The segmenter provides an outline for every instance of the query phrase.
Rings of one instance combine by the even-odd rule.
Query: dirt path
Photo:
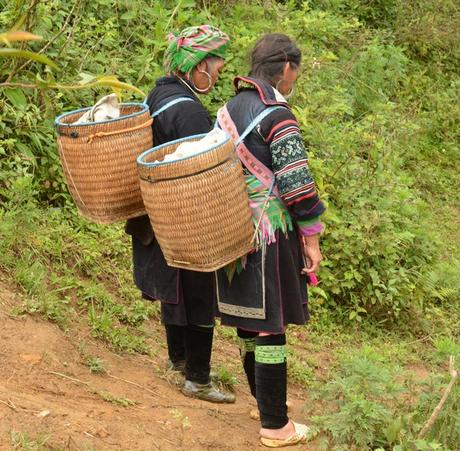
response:
[[[248,418],[248,410],[255,406],[244,382],[237,385],[237,402],[233,405],[221,406],[187,398],[180,394],[177,387],[157,368],[164,363],[165,355],[160,355],[157,362],[143,356],[119,355],[109,351],[102,343],[92,340],[85,331],[66,333],[53,324],[34,317],[16,317],[9,312],[22,301],[16,293],[0,281],[0,436],[0,450],[14,450],[12,434],[18,433],[25,434],[31,439],[48,436],[47,445],[50,449],[83,450],[243,450],[264,449],[257,440],[258,423]],[[84,363],[79,343],[85,340],[85,352],[100,357],[108,374],[92,374]],[[238,358],[236,348],[219,341],[215,353],[234,359]],[[294,418],[301,418],[300,411],[304,402],[298,399],[294,404]],[[315,450],[314,444],[294,449]]]

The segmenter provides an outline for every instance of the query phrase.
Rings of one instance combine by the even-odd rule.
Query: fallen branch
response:
[[[418,438],[421,439],[429,432],[440,413],[453,388],[458,377],[458,373],[455,369],[454,365],[455,361],[453,356],[450,356],[449,365],[449,370],[451,379],[448,385],[444,391],[443,395],[441,399],[428,420],[422,428],[418,434]]]
[[[31,412],[35,414],[35,415],[39,414],[43,412],[48,412],[48,414],[42,416],[46,416],[49,415],[49,411],[30,409],[28,408],[20,405],[16,406],[9,398],[6,402],[0,399],[0,403],[4,404],[14,411],[18,411],[18,409],[20,409],[27,412]]]

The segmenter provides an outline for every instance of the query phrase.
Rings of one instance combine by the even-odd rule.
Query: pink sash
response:
[[[246,168],[268,189],[271,190],[281,201],[281,199],[278,189],[274,184],[275,177],[274,173],[256,158],[249,150],[241,139],[234,122],[231,118],[226,105],[225,105],[217,112],[217,120],[220,127],[230,135],[236,146],[236,151],[237,155]],[[254,128],[258,124],[253,122],[243,134],[246,135],[250,127]]]

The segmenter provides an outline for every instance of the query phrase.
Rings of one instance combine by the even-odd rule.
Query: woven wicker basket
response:
[[[250,209],[241,164],[235,153],[234,146],[230,138],[223,143],[194,156],[171,162],[155,163],[155,160],[162,160],[166,154],[173,153],[181,142],[201,139],[204,135],[198,135],[159,146],[145,152],[138,157],[138,166],[144,203],[157,239],[169,266],[204,272],[214,271],[248,253],[253,247],[253,228]]]
[[[110,223],[145,214],[145,208],[142,201],[136,164],[136,159],[139,154],[153,146],[151,119],[147,105],[136,103],[121,104],[120,118],[113,120],[93,123],[73,124],[88,108],[78,110],[63,114],[57,118],[55,123],[60,157],[69,190],[81,214],[97,223]]]

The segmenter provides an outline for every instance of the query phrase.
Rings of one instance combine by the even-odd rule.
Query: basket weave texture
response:
[[[220,145],[192,157],[167,163],[151,164],[156,160],[162,160],[166,154],[173,153],[181,142],[200,139],[204,134],[194,137],[176,141],[154,148],[140,156],[138,160],[141,189],[144,203],[157,239],[168,265],[174,267],[204,272],[217,270],[251,251],[253,247],[253,228],[250,209],[241,164],[235,153],[234,146],[230,139]]]
[[[57,138],[60,158],[68,188],[81,214],[98,223],[112,223],[145,214],[145,208],[142,201],[136,164],[136,159],[139,154],[153,146],[151,119],[147,106],[139,103],[121,104],[120,119],[94,123],[72,124],[89,109],[79,110],[64,114],[56,119]]]

